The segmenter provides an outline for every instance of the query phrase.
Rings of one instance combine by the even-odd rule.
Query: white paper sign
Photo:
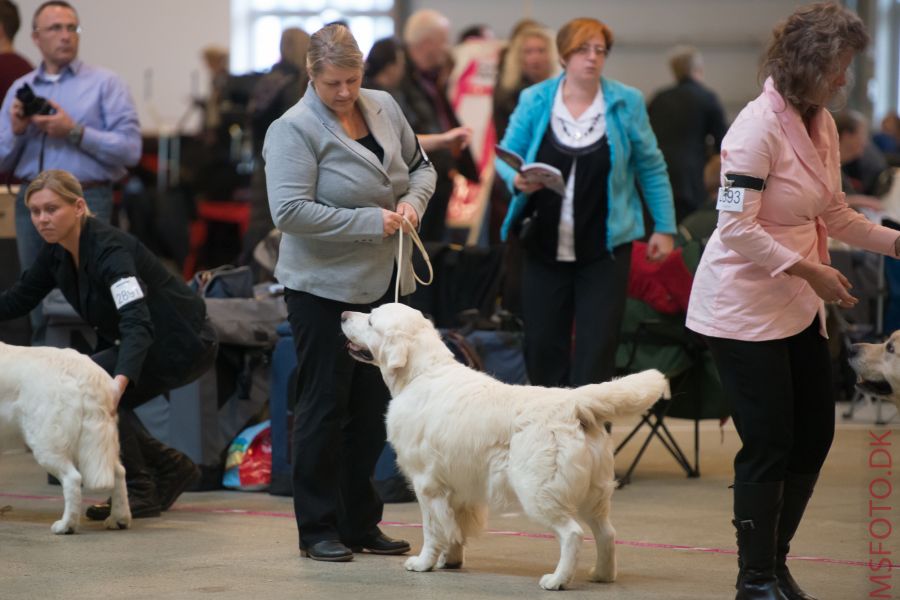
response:
[[[136,277],[131,276],[121,279],[115,282],[110,288],[111,294],[117,309],[121,309],[124,306],[132,302],[145,297]]]
[[[744,192],[744,188],[728,187],[719,187],[716,209],[721,211],[738,212],[743,212]]]

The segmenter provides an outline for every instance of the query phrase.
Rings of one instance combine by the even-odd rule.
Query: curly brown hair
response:
[[[776,26],[761,69],[761,76],[772,76],[776,90],[803,115],[828,101],[822,96],[838,73],[840,59],[849,51],[857,53],[865,49],[869,42],[869,37],[860,18],[850,11],[830,2],[821,2],[801,7]]]

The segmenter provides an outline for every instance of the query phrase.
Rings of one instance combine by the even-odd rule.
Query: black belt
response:
[[[82,181],[80,183],[83,190],[92,189],[103,187],[112,187],[112,181]]]
[[[110,181],[97,180],[95,181],[81,181],[79,182],[81,186],[82,190],[94,189],[104,187],[112,187],[113,183]],[[20,185],[25,188],[30,185],[32,180],[22,179]]]

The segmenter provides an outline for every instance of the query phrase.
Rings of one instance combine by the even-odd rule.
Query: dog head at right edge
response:
[[[861,391],[891,400],[900,408],[900,330],[893,333],[885,342],[878,344],[858,343],[851,346],[849,363],[856,373],[858,378],[857,386]]]

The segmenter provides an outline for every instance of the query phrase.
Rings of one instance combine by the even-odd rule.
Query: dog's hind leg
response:
[[[539,583],[542,588],[549,590],[557,590],[565,588],[573,579],[577,562],[578,554],[583,537],[583,529],[573,517],[569,519],[554,523],[548,523],[553,530],[560,544],[560,559],[555,570],[552,574],[546,574],[542,576]],[[543,522],[547,522],[546,519],[539,519]]]
[[[104,524],[107,529],[126,529],[130,527],[132,518],[128,501],[127,491],[125,481],[125,470],[121,463],[117,462],[115,466],[115,473],[114,486],[111,498],[110,516],[105,520]]]
[[[50,530],[55,534],[72,534],[77,531],[80,519],[80,509],[82,494],[82,476],[69,459],[62,456],[35,452],[35,459],[41,466],[60,480],[63,490],[65,506],[63,515],[61,519],[53,523]]]
[[[608,507],[597,514],[582,513],[582,517],[589,525],[595,540],[597,556],[595,566],[591,569],[589,579],[592,581],[610,583],[616,580],[617,569],[615,551],[615,537],[616,533],[608,517]]]

